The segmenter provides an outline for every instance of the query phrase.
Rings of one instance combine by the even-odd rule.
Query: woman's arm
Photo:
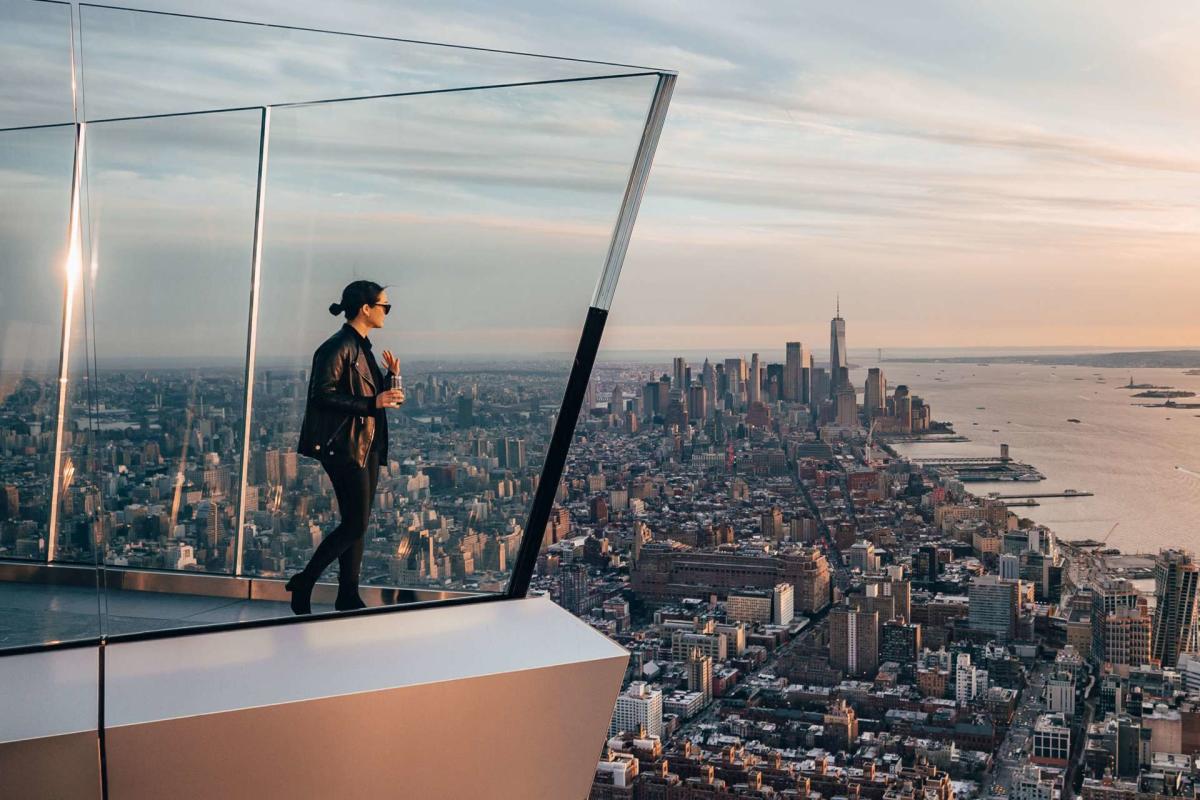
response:
[[[309,400],[319,407],[354,415],[367,416],[373,414],[374,398],[356,396],[339,391],[339,387],[347,366],[344,348],[336,347],[323,352],[320,348],[314,357],[312,378],[309,385]]]

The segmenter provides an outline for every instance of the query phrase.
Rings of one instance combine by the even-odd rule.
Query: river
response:
[[[1061,491],[1069,488],[1096,493],[1094,497],[1041,499],[1037,507],[1014,507],[1015,512],[1050,527],[1061,539],[1102,538],[1112,529],[1107,543],[1128,552],[1153,552],[1164,546],[1184,546],[1200,554],[1200,409],[1141,408],[1133,403],[1159,403],[1163,400],[1131,398],[1135,391],[1121,388],[1131,380],[1129,370],[1063,366],[883,363],[890,390],[902,382],[931,405],[933,419],[952,422],[957,433],[972,439],[965,443],[925,443],[896,445],[896,451],[908,456],[998,456],[1000,443],[1010,444],[1010,457],[1033,466],[1047,477],[1043,482],[970,483],[966,487],[975,494]],[[1134,369],[1134,382],[1169,386],[1200,393],[1200,376],[1190,376],[1177,369]],[[866,369],[852,370],[852,380],[861,388]],[[1178,402],[1200,402],[1199,398],[1181,398]]]

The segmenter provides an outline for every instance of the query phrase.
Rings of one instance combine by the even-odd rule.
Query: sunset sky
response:
[[[1190,3],[856,3],[852,4],[611,2],[586,5],[537,2],[347,2],[335,4],[219,0],[205,5],[163,0],[142,7],[674,68],[680,79],[606,333],[607,349],[777,349],[797,338],[823,350],[836,295],[840,292],[852,347],[953,346],[1199,346],[1200,183],[1200,6]],[[607,232],[590,221],[579,230],[589,255]]]

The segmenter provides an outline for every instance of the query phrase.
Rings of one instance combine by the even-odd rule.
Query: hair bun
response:
[[[333,315],[337,315],[342,313],[342,307],[337,303],[332,303],[329,307],[329,312]]]

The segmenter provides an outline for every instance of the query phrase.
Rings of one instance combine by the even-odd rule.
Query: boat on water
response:
[[[1078,424],[1082,421],[1076,418],[1068,418],[1067,421],[1071,423],[1075,423]]]

